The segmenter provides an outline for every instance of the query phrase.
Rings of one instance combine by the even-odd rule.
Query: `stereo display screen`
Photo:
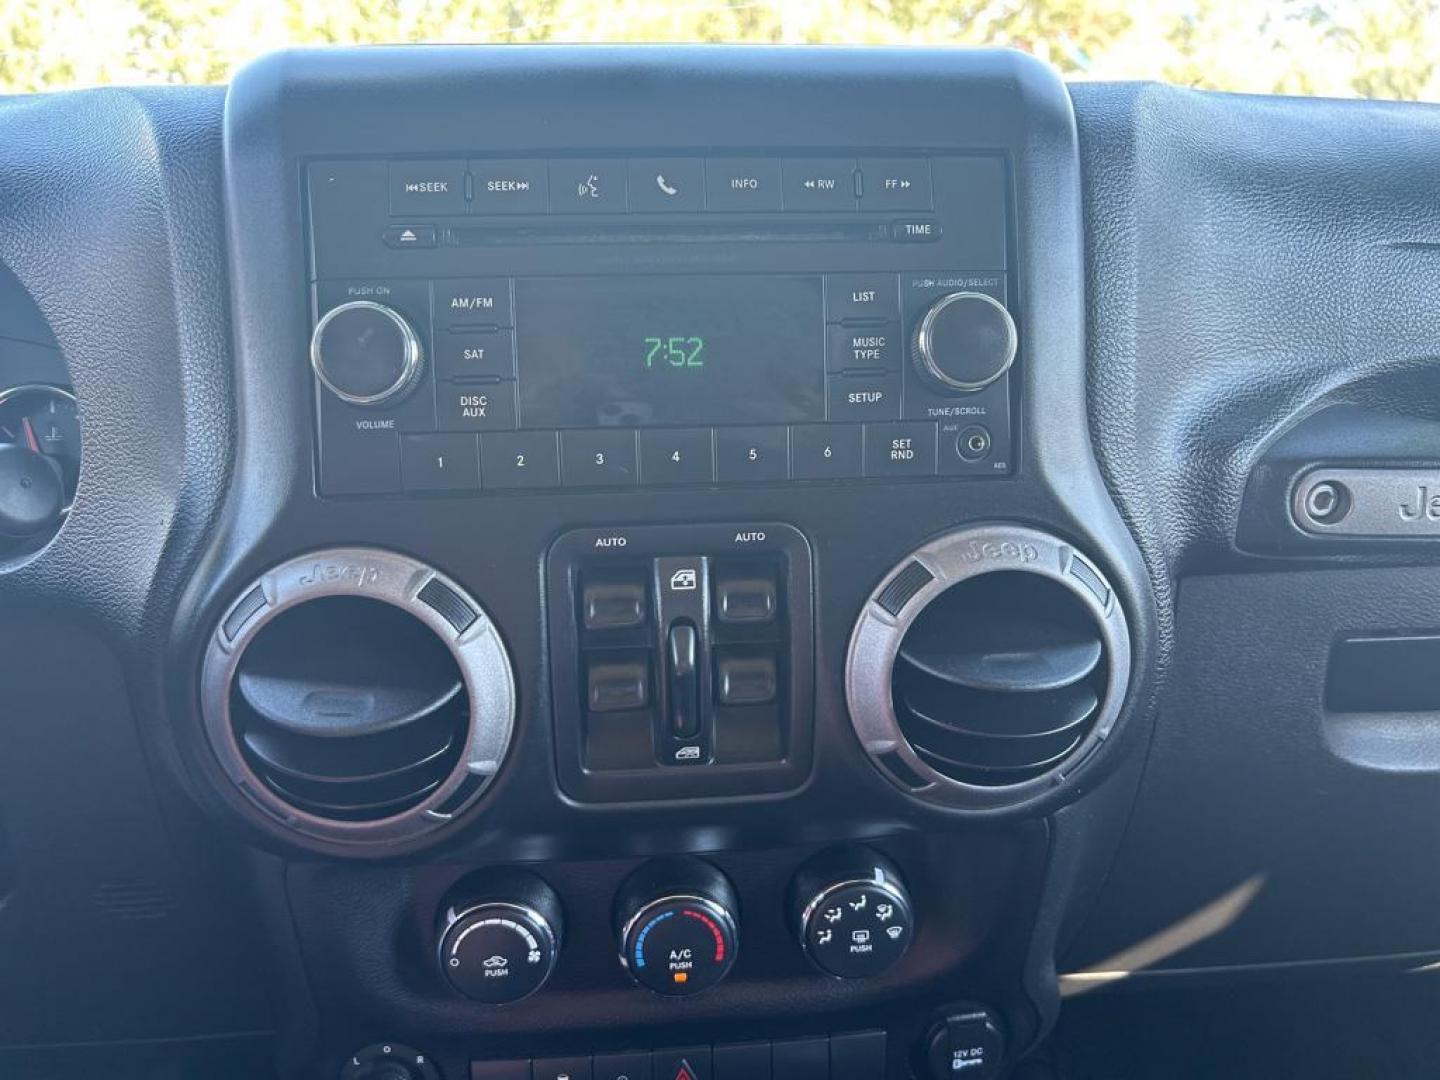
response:
[[[516,327],[521,427],[665,426],[819,421],[825,418],[823,281],[820,275],[695,276],[589,278],[528,278],[515,281]]]

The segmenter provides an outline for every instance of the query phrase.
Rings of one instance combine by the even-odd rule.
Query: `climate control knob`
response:
[[[407,319],[389,306],[368,300],[354,300],[331,309],[318,321],[311,338],[310,361],[316,376],[325,387],[346,403],[359,406],[377,406],[399,402],[416,385],[422,372],[424,359],[420,338]]]
[[[483,887],[473,888],[460,887],[444,912],[439,954],[441,969],[455,989],[469,998],[492,1006],[520,1001],[540,989],[554,971],[561,944],[562,922],[559,899],[550,887],[534,875],[520,871],[502,871],[486,875]]]
[[[1014,361],[1018,343],[1018,334],[1012,317],[1001,302],[983,293],[962,291],[947,294],[934,302],[917,325],[911,345],[912,362],[923,379],[938,391],[951,394],[979,391],[1004,375]]]
[[[622,961],[635,981],[657,993],[672,996],[691,996],[715,985],[727,975],[733,965],[738,944],[738,902],[732,885],[718,869],[698,859],[659,859],[638,870],[621,888],[616,911]]]
[[[857,847],[827,851],[804,865],[797,874],[790,891],[790,905],[800,943],[810,960],[827,974],[846,979],[874,977],[894,966],[908,950],[914,935],[914,913],[911,899],[894,865],[882,855],[867,848]]]

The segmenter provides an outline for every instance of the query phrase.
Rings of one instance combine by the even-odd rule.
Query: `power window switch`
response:
[[[601,713],[642,710],[648,705],[649,672],[647,663],[640,660],[627,661],[599,661],[591,663],[588,670],[587,699],[589,710],[593,713]]]
[[[589,582],[582,590],[582,609],[585,629],[592,631],[626,629],[642,626],[646,620],[646,590],[642,581]]]
[[[777,611],[777,590],[774,580],[767,577],[744,577],[721,578],[716,585],[716,608],[720,622],[732,624],[750,624],[768,622],[775,618]]]
[[[775,699],[778,685],[777,666],[773,656],[760,656],[735,656],[722,658],[718,663],[717,696],[720,704],[728,706],[766,705]]]

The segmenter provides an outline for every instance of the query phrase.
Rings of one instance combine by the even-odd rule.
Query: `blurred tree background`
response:
[[[411,42],[659,41],[985,45],[1011,46],[1039,55],[1073,78],[1150,78],[1222,90],[1440,100],[1440,0],[243,0],[0,0],[0,91],[16,92],[110,83],[223,82],[237,66],[268,50],[291,45]]]

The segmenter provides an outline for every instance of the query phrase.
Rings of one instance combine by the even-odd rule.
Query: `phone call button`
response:
[[[628,183],[631,210],[639,212],[694,212],[704,209],[704,162],[698,158],[651,158],[629,160]]]

